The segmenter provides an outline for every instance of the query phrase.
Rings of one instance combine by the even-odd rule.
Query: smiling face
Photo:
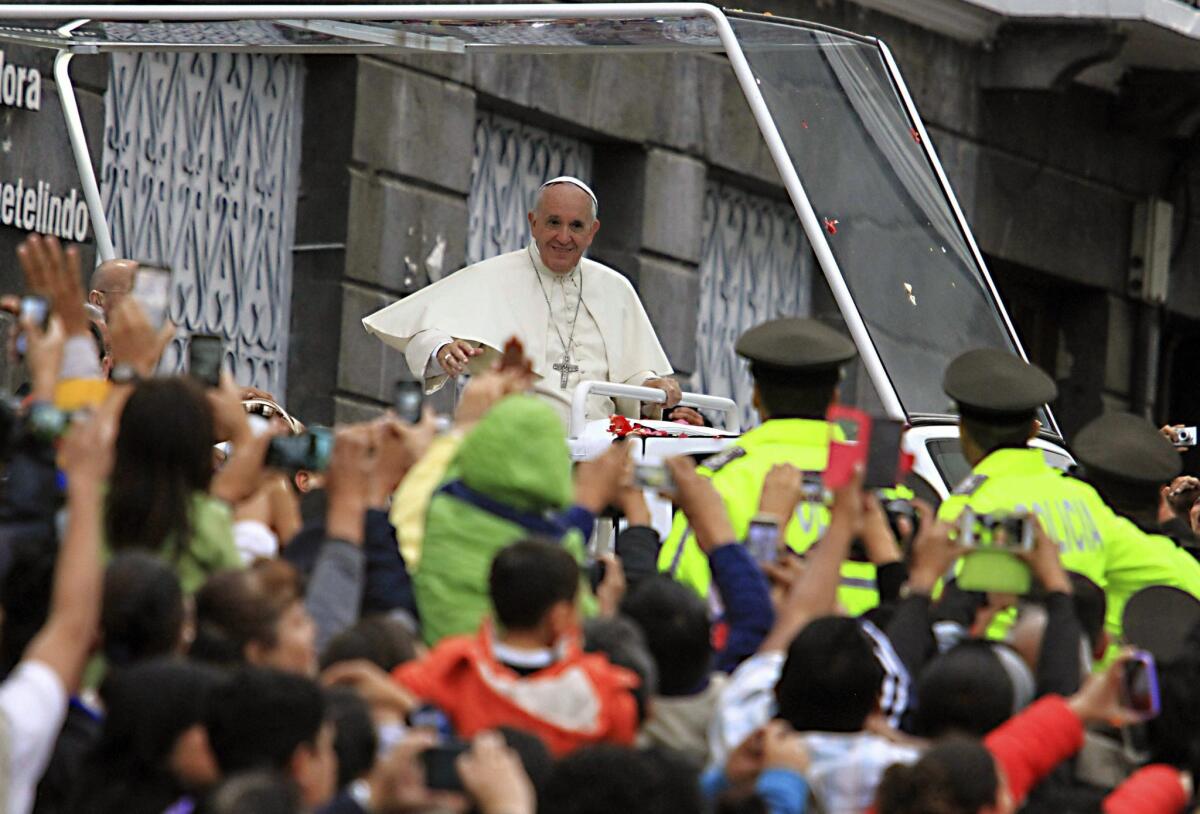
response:
[[[593,213],[591,198],[579,187],[566,183],[557,183],[542,190],[535,208],[528,215],[531,233],[539,251],[543,263],[555,274],[567,274],[576,266],[598,231],[600,223]]]

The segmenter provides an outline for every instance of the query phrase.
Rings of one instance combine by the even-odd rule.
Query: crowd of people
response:
[[[529,393],[530,365],[510,355],[466,384],[447,432],[429,412],[416,424],[392,415],[319,433],[223,375],[218,385],[155,372],[174,327],[152,327],[135,297],[106,302],[101,318],[86,309],[78,252],[33,234],[17,252],[29,290],[52,304],[48,322],[21,321],[28,386],[7,411],[0,527],[0,782],[2,811],[127,813],[476,812],[483,814],[686,814],[704,812],[951,814],[1186,811],[1195,803],[1191,777],[1200,764],[1200,627],[1200,566],[1188,551],[1198,482],[1178,480],[1179,454],[1152,426],[1128,416],[1079,435],[1076,454],[1084,470],[1070,475],[1024,462],[1040,405],[1053,396],[1036,370],[1017,358],[971,357],[947,371],[947,392],[961,407],[963,452],[977,471],[938,509],[902,490],[864,489],[861,466],[827,494],[810,488],[838,434],[825,419],[853,346],[831,329],[807,320],[780,320],[750,332],[737,347],[751,363],[762,424],[715,459],[668,458],[665,491],[678,511],[673,532],[661,539],[635,475],[629,439],[573,466],[559,413]],[[965,550],[950,512],[1020,491],[1040,517],[1030,549],[1013,553],[1034,581],[1021,597],[958,586]],[[1154,605],[1164,590],[1171,616],[1150,616],[1154,662],[1152,711],[1129,697],[1131,606]],[[766,554],[743,544],[749,522],[775,517],[780,537]],[[596,548],[596,526],[623,517],[610,552]],[[1038,508],[1062,491],[1066,514]],[[906,521],[890,509],[897,500],[914,508]]]

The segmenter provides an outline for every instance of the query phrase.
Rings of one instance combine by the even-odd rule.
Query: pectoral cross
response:
[[[552,365],[553,370],[560,372],[560,389],[565,390],[567,387],[569,375],[579,371],[579,366],[571,363],[568,356],[565,353],[560,361]]]

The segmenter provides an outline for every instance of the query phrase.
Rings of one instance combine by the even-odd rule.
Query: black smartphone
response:
[[[424,768],[426,787],[432,790],[451,791],[460,791],[464,790],[456,765],[457,758],[470,747],[468,743],[458,741],[431,747],[420,754]]]
[[[224,346],[222,338],[215,335],[198,334],[192,336],[189,343],[189,358],[188,369],[190,376],[210,388],[218,387],[220,383],[220,376],[224,353]]]
[[[399,417],[412,424],[418,423],[421,419],[425,396],[423,382],[404,379],[400,379],[395,383],[393,407]]]
[[[1156,666],[1153,656],[1145,651],[1135,651],[1121,666],[1121,677],[1119,692],[1121,705],[1145,720],[1156,717],[1159,713],[1161,708]]]
[[[896,486],[900,465],[901,446],[905,423],[891,419],[874,418],[872,422],[863,483],[865,489],[876,489]]]
[[[169,310],[172,270],[167,267],[144,263],[140,263],[135,273],[131,293],[143,310],[150,325],[157,330],[165,323]]]
[[[265,460],[266,467],[293,473],[301,471],[322,472],[328,468],[333,446],[333,433],[328,427],[312,427],[305,433],[294,436],[279,436],[272,438],[269,444]]]

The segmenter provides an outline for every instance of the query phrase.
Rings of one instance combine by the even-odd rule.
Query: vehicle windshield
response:
[[[736,18],[731,20],[796,170],[826,231],[831,250],[882,362],[906,412],[952,413],[941,384],[947,362],[966,349],[988,347],[1014,350],[1014,345],[967,241],[888,72],[881,48],[872,41],[788,24]]]

